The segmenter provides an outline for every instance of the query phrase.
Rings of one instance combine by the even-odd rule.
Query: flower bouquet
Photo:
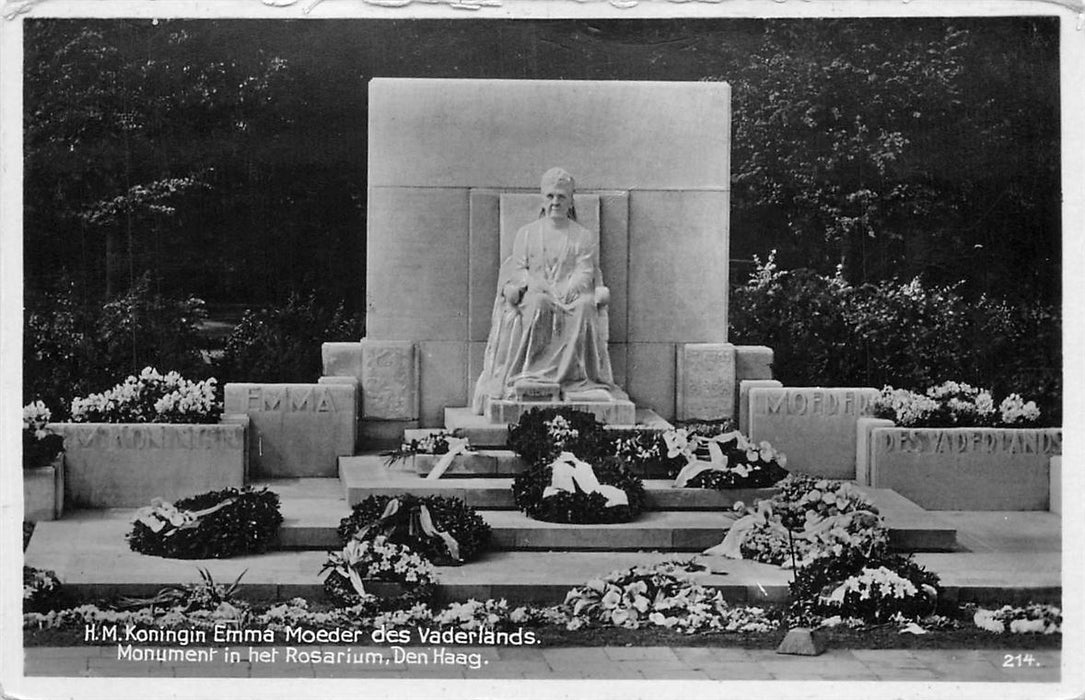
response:
[[[329,552],[328,558],[320,573],[328,572],[324,582],[325,593],[338,605],[350,606],[372,603],[377,597],[381,599],[380,607],[387,608],[408,607],[431,598],[435,587],[435,569],[430,562],[407,547],[393,542],[383,535],[379,535],[370,540],[352,538],[339,552]],[[395,584],[388,587],[380,584]]]
[[[681,456],[687,462],[678,473],[674,483],[675,487],[724,489],[757,488],[772,486],[787,476],[785,455],[777,451],[766,440],[755,444],[737,430],[711,436],[705,436],[679,429],[663,433],[662,437],[666,444],[669,456]]]
[[[567,629],[577,629],[587,626],[612,626],[633,629],[660,627],[690,633],[709,631],[750,632],[766,632],[776,628],[761,608],[731,608],[723,599],[722,592],[709,589],[691,580],[687,565],[679,562],[664,562],[655,565],[634,567],[594,579],[568,592],[562,607],[568,618]]]
[[[979,628],[1000,634],[1008,632],[1012,634],[1024,634],[1028,633],[1047,634],[1061,633],[1062,619],[1061,608],[1048,604],[1033,604],[1023,607],[1018,607],[1007,605],[995,610],[979,609],[974,613],[973,622]]]

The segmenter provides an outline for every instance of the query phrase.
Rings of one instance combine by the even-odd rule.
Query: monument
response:
[[[576,223],[573,177],[561,168],[552,168],[543,176],[541,186],[542,205],[538,219],[518,229],[511,256],[502,263],[482,370],[475,387],[472,410],[497,422],[514,422],[523,408],[543,403],[550,405],[569,404],[596,409],[607,422],[629,425],[635,421],[632,402],[614,383],[608,347],[608,320],[606,310],[610,297],[599,267],[599,234]]]
[[[770,378],[771,351],[766,348],[737,348],[727,342],[730,89],[726,83],[405,79],[374,79],[370,84],[366,297],[366,337],[359,343],[328,343],[323,347],[325,377],[352,377],[360,384],[361,443],[395,442],[406,428],[449,427],[458,420],[515,421],[525,405],[559,401],[592,411],[609,423],[628,424],[646,419],[717,419],[735,415],[738,380]],[[593,352],[571,351],[577,367],[592,354],[583,371],[557,377],[530,363],[496,379],[487,352],[495,319],[499,341],[517,334],[502,325],[503,315],[534,303],[529,288],[516,305],[505,294],[507,266],[524,226],[541,226],[539,174],[556,165],[575,175],[576,231],[585,230],[595,253],[590,294],[583,284],[576,324],[585,323]],[[477,395],[483,375],[500,384],[500,392],[485,382]]]

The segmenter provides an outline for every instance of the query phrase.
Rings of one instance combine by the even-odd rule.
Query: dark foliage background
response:
[[[25,26],[25,274],[28,336],[28,400],[39,373],[54,374],[48,386],[70,382],[98,392],[147,364],[184,371],[194,356],[189,331],[208,326],[199,313],[236,322],[245,308],[275,309],[311,299],[309,314],[354,334],[345,317],[364,315],[367,82],[372,76],[656,80],[726,80],[733,86],[731,251],[733,283],[740,287],[753,269],[752,257],[777,249],[779,266],[829,276],[839,264],[844,279],[857,288],[920,275],[927,286],[955,284],[962,304],[1008,302],[1011,316],[1034,319],[1050,349],[1039,363],[1057,371],[1060,244],[1058,18],[1015,18],[776,20],[423,20],[307,21],[27,19]],[[782,376],[795,383],[852,381],[847,371],[834,375],[786,362]],[[1000,345],[1002,356],[1023,354],[1014,332],[997,327],[969,338]],[[247,336],[263,344],[269,327],[289,326],[273,314],[248,324]],[[843,342],[831,313],[824,329],[803,331],[822,344]],[[735,342],[756,342],[755,332],[736,322]],[[291,351],[287,376],[310,361]],[[203,299],[207,308],[182,307],[191,298]],[[938,379],[958,378],[949,362]],[[141,310],[154,297],[163,313]],[[295,333],[291,344],[314,342]],[[102,327],[123,316],[127,325]]]

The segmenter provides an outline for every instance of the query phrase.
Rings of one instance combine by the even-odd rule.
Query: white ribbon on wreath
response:
[[[139,522],[145,525],[153,532],[157,534],[168,527],[172,528],[162,536],[168,536],[179,530],[198,527],[200,519],[232,504],[238,499],[230,497],[213,506],[199,511],[183,510],[177,508],[172,503],[160,498],[153,498],[151,506],[140,508],[133,517],[133,522]]]
[[[672,487],[677,488],[683,488],[694,478],[707,471],[735,472],[740,477],[747,477],[751,469],[745,464],[729,465],[729,461],[719,445],[736,439],[741,443],[743,436],[738,430],[727,433],[709,437],[693,436],[689,439],[694,443],[693,448],[684,451],[687,457],[687,463],[679,472]],[[698,459],[694,456],[697,446],[703,446],[707,448],[710,457],[707,461]]]
[[[562,452],[550,466],[552,471],[551,484],[544,489],[542,496],[544,498],[563,492],[575,493],[577,488],[586,493],[598,493],[606,498],[606,507],[614,507],[620,505],[628,505],[628,496],[623,490],[617,487],[600,483],[591,465],[579,459],[570,452]]]
[[[458,455],[468,452],[470,449],[467,438],[446,437],[448,445],[448,452],[444,454],[425,478],[431,480],[439,479],[448,469]]]

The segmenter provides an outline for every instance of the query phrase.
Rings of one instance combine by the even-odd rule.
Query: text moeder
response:
[[[753,413],[758,416],[783,415],[865,416],[871,414],[871,407],[877,392],[873,390],[868,391],[848,389],[786,389],[784,390],[758,390],[753,395]]]

